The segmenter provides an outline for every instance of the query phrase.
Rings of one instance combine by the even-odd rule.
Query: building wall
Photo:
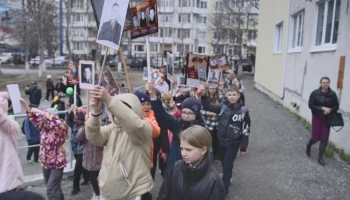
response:
[[[340,111],[344,114],[345,126],[342,131],[336,133],[332,130],[330,138],[338,146],[350,152],[350,93],[350,51],[349,53],[350,46],[349,39],[350,41],[349,27],[350,17],[347,11],[346,1],[342,0],[341,4],[338,41],[336,50],[332,51],[312,52],[316,37],[315,33],[318,9],[316,2],[306,2],[303,0],[292,0],[291,4],[290,17],[304,8],[304,32],[302,49],[300,52],[290,53],[287,54],[286,70],[285,88],[285,97],[283,104],[291,109],[298,114],[310,121],[312,116],[308,104],[309,97],[312,91],[319,87],[320,77],[327,76],[331,79],[331,83],[330,87],[337,93],[340,104]],[[346,56],[346,60],[343,84],[343,89],[337,89],[338,76],[340,56]],[[295,102],[301,105],[298,110],[291,108],[290,102]],[[291,32],[292,30],[292,22],[291,24]]]
[[[345,123],[344,128],[338,133],[331,129],[330,140],[335,143],[338,147],[342,148],[348,153],[350,153],[350,65],[350,42],[349,44],[350,36],[349,32],[350,24],[350,17],[347,10],[347,1],[341,0],[338,41],[335,49],[331,50],[315,51],[316,29],[317,24],[318,6],[316,1],[311,2],[302,0],[291,0],[289,16],[290,20],[289,27],[289,36],[287,39],[289,46],[284,46],[282,51],[287,51],[286,58],[286,62],[278,65],[285,66],[285,80],[280,85],[284,85],[284,98],[278,97],[273,91],[275,88],[265,82],[276,82],[281,80],[277,77],[259,75],[256,78],[258,89],[266,93],[272,98],[281,103],[290,110],[311,122],[312,115],[308,106],[308,102],[311,92],[319,87],[320,77],[327,76],[331,79],[331,83],[330,87],[337,93],[340,104],[340,111],[343,115]],[[303,40],[302,49],[296,50],[291,48],[293,27],[293,16],[300,11],[304,11]],[[339,66],[340,56],[346,56],[344,76],[342,89],[337,88]],[[260,57],[266,54],[261,54],[260,50],[264,47],[260,42],[262,40],[266,41],[268,37],[259,30],[257,63],[260,63],[256,70],[260,73],[261,60],[267,60]],[[266,64],[272,65],[276,62],[281,62],[280,60],[270,56],[271,61]],[[259,18],[259,24],[265,24],[268,18]],[[261,6],[260,13],[265,13],[266,10],[261,1]],[[297,103],[300,107],[297,109],[291,106],[291,103]],[[272,45],[273,41],[269,40],[270,44],[262,43],[265,45]],[[285,5],[284,11],[288,6]],[[264,66],[264,70],[268,70]]]
[[[258,32],[259,35],[257,45],[257,51],[255,73],[255,82],[259,84],[268,89],[276,95],[282,97],[283,95],[284,70],[285,56],[285,47],[287,44],[287,39],[288,10],[289,0],[270,0],[268,1],[260,1],[259,15]],[[275,27],[279,22],[283,22],[283,26],[282,49],[281,53],[273,53],[275,36]]]

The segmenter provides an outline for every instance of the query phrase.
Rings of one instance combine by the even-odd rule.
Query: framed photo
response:
[[[229,64],[227,56],[224,54],[220,55],[212,56],[210,58],[209,64],[210,62],[210,69],[217,70],[225,70],[230,69],[230,64]]]
[[[198,76],[200,81],[202,82],[206,82],[206,67],[202,66],[199,66],[198,69]]]
[[[208,63],[208,57],[206,56],[201,55],[189,54],[188,57],[187,77],[187,82],[186,84],[191,87],[195,87],[199,88],[201,84],[201,82],[205,82],[206,80],[206,71]]]
[[[130,9],[132,17],[133,27],[131,31],[131,38],[133,39],[159,32],[158,31],[158,22],[157,1],[155,0],[149,0],[130,8]]]
[[[154,85],[158,85],[162,83],[163,83],[163,79],[160,72],[158,71],[160,70],[156,70],[152,72],[151,75],[152,82]]]
[[[79,84],[79,80],[78,63],[75,63],[71,61],[70,63],[69,61],[67,72],[67,83],[70,84]]]
[[[104,0],[103,8],[101,17],[101,21],[96,42],[102,45],[118,50],[120,43],[125,23],[129,0]]]
[[[109,94],[113,96],[113,95],[118,94],[120,89],[119,88],[112,71],[110,69],[107,70],[103,72],[103,77],[101,83],[101,84],[109,93]]]
[[[80,88],[83,89],[92,89],[94,88],[95,78],[94,73],[95,75],[94,66],[94,61],[79,61],[79,80]]]
[[[221,79],[221,77],[222,71],[220,70],[211,70],[210,68],[208,75],[208,86],[213,87],[218,87],[219,83]]]

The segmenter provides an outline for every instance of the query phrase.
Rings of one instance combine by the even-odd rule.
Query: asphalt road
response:
[[[246,103],[249,110],[252,121],[252,127],[247,157],[238,157],[235,162],[235,166],[233,170],[233,182],[229,189],[229,194],[226,199],[239,200],[342,200],[350,199],[350,185],[349,166],[337,160],[325,158],[326,166],[322,167],[317,162],[318,149],[316,144],[312,149],[312,157],[310,158],[305,155],[305,146],[311,134],[303,126],[301,122],[297,120],[295,116],[263,94],[255,90],[252,77],[246,77],[243,79],[246,89]],[[63,180],[62,185],[66,199],[83,200],[92,198],[92,190],[90,186],[85,186],[81,188],[82,192],[74,197],[69,194],[72,186],[72,180]],[[45,195],[45,186],[42,184],[27,189]],[[155,199],[162,181],[158,175],[155,182],[155,187],[152,192]]]

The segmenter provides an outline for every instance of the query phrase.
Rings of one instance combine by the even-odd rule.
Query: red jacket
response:
[[[145,120],[149,122],[151,124],[152,128],[152,139],[154,139],[159,137],[160,133],[160,127],[159,127],[155,117],[154,114],[155,113],[151,110],[150,109],[149,116],[144,118],[146,119]],[[153,140],[152,140],[151,147],[150,156],[151,164],[151,168],[153,168],[153,153],[154,147]]]

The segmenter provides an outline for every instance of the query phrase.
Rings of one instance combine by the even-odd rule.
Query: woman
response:
[[[328,142],[330,131],[330,127],[327,123],[327,119],[330,114],[337,112],[339,108],[339,104],[337,96],[335,92],[329,87],[330,81],[329,77],[322,77],[320,81],[320,88],[313,91],[310,96],[309,101],[309,107],[312,113],[312,137],[307,145],[306,153],[310,158],[311,152],[311,146],[320,140],[318,163],[323,166],[325,166],[323,159],[323,155],[325,151]]]
[[[228,104],[211,104],[206,96],[205,92],[202,92],[202,99],[203,109],[218,114],[218,120],[219,124],[218,129],[218,137],[220,145],[221,151],[221,155],[223,170],[223,180],[225,187],[227,193],[228,189],[232,175],[233,164],[237,154],[240,148],[240,155],[245,156],[248,145],[249,136],[250,130],[250,120],[249,113],[247,109],[240,100],[240,92],[238,88],[234,87],[228,87],[226,95]],[[204,87],[201,91],[205,91]]]
[[[141,105],[138,98],[133,94],[127,93],[118,95],[111,97],[109,93],[101,86],[97,85],[90,92],[93,94],[92,99],[92,107],[90,115],[85,126],[87,139],[94,145],[104,147],[101,171],[99,175],[100,197],[104,199],[133,199],[142,195],[142,200],[152,199],[150,193],[153,187],[153,181],[150,172],[151,163],[149,157],[152,138],[152,126],[143,118]],[[102,103],[106,104],[107,108],[110,112],[110,117],[112,124],[100,127],[100,116],[102,113]]]
[[[166,112],[163,106],[161,101],[155,94],[154,90],[154,86],[149,80],[146,85],[146,90],[150,91],[150,96],[152,108],[156,117],[156,119],[159,125],[160,126],[170,130],[173,134],[173,138],[170,151],[168,158],[166,170],[170,168],[176,161],[182,159],[179,139],[178,134],[182,131],[194,125],[200,125],[204,127],[204,124],[200,114],[201,104],[199,100],[194,98],[188,98],[183,101],[181,105],[181,119],[178,119]]]
[[[56,116],[58,111],[53,108],[49,108],[42,111],[36,108],[30,108],[25,101],[21,98],[21,105],[26,111],[30,121],[35,125],[40,132],[40,149],[39,158],[43,171],[44,180],[47,187],[47,196],[49,200],[64,200],[64,196],[61,187],[61,179],[62,181],[64,167],[66,166],[66,153],[64,147],[65,140],[67,135],[68,127],[65,121]]]
[[[206,127],[210,133],[211,134],[213,143],[212,144],[214,157],[217,158],[218,156],[219,148],[217,136],[218,116],[217,114],[203,109],[202,108],[201,113],[202,117],[205,122]],[[220,103],[219,94],[218,88],[214,87],[208,87],[210,88],[206,89],[206,94],[209,99],[210,103],[216,104]]]
[[[182,153],[183,160],[177,161],[170,169],[158,195],[158,200],[191,200],[195,199],[208,200],[225,200],[225,192],[224,185],[219,175],[210,163],[209,156],[209,150],[211,147],[211,137],[208,131],[203,127],[195,125],[182,132],[179,136],[181,144]]]

